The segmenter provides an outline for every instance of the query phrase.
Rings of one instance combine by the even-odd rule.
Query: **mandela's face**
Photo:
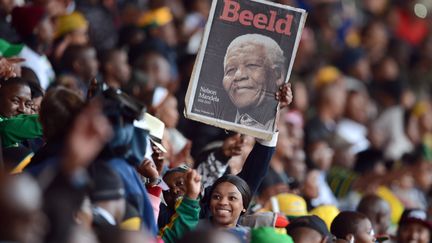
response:
[[[267,83],[274,82],[270,78],[271,67],[266,56],[266,51],[264,46],[247,42],[232,47],[227,50],[224,71],[223,85],[231,100],[237,108],[247,108],[256,106],[263,100],[267,87]]]

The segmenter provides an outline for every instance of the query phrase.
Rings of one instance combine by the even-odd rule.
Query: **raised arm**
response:
[[[274,133],[271,141],[266,141],[258,139],[253,148],[251,152],[247,158],[242,171],[237,175],[246,181],[250,188],[252,193],[255,194],[262,180],[266,174],[268,170],[269,164],[275,150],[276,145],[277,141],[278,133]],[[282,109],[286,107],[291,103],[293,97],[292,95],[291,86],[289,83],[282,85],[279,89],[277,93],[276,91],[275,97],[279,102],[279,108]]]

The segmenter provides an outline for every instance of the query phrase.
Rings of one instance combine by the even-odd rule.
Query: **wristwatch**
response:
[[[146,185],[153,186],[151,187],[159,185],[162,181],[163,180],[159,177],[155,178],[149,178],[143,177],[143,181],[145,184]]]

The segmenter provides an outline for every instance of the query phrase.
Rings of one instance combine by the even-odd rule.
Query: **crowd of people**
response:
[[[241,242],[297,242],[301,243],[336,242],[408,242],[429,243],[432,235],[432,1],[408,0],[366,0],[362,1],[310,0],[279,0],[275,2],[305,9],[308,15],[288,84],[282,84],[274,95],[280,109],[276,117],[277,131],[269,142],[185,119],[182,115],[186,92],[211,6],[211,0],[0,0],[0,176],[0,242]]]

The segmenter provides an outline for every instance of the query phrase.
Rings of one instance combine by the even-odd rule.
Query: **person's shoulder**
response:
[[[10,122],[26,120],[34,120],[38,121],[39,117],[39,115],[37,114],[18,114],[20,115],[9,117],[4,117],[0,116],[0,123],[3,122]]]
[[[40,58],[40,55],[39,55],[33,50],[26,45],[25,44],[22,50],[18,55],[18,56],[23,58],[26,60],[21,64],[24,65],[30,64],[34,62],[39,62]]]

